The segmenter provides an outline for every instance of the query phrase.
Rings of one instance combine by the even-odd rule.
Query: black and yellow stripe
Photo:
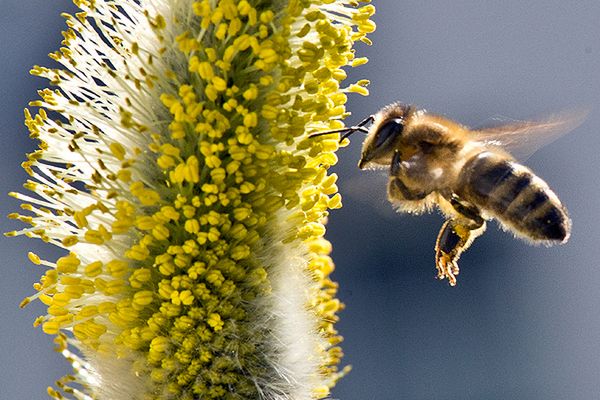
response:
[[[489,151],[485,151],[471,158],[465,165],[461,173],[459,188],[459,195],[491,214],[510,228],[533,240],[542,241],[564,241],[569,235],[569,220],[566,210],[545,182],[533,174],[530,170],[500,154]]]

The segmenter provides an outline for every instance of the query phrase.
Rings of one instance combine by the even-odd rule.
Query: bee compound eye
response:
[[[401,134],[403,130],[404,126],[402,118],[394,118],[384,123],[378,131],[374,146],[377,148],[380,147],[385,143],[391,141]]]

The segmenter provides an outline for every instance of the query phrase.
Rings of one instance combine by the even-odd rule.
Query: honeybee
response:
[[[439,280],[447,278],[451,286],[456,285],[456,276],[459,272],[458,260],[461,255],[485,229],[487,220],[496,219],[505,230],[531,242],[549,245],[567,242],[571,229],[571,222],[567,210],[546,183],[511,155],[519,153],[523,157],[530,155],[542,144],[575,127],[583,121],[586,112],[574,112],[559,114],[542,121],[520,121],[486,129],[472,130],[447,118],[401,103],[393,103],[383,108],[355,126],[313,134],[312,137],[336,133],[341,133],[340,142],[355,132],[362,132],[366,134],[358,167],[362,169],[387,168],[389,172],[387,191],[388,199],[399,211],[417,213],[429,212],[435,205],[446,218],[437,237],[435,248],[435,263]]]

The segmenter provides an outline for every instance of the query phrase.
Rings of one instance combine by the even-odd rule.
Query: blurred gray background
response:
[[[435,280],[433,244],[443,218],[436,214],[418,217],[396,214],[385,200],[385,173],[357,171],[361,137],[356,135],[351,145],[339,152],[339,184],[345,207],[331,214],[327,237],[334,243],[335,279],[341,284],[340,297],[347,307],[338,326],[344,337],[345,363],[353,365],[353,371],[334,389],[333,396],[342,400],[387,399],[481,399],[584,400],[600,398],[600,232],[598,169],[600,139],[600,1],[460,1],[374,0],[378,30],[371,36],[374,46],[359,46],[358,52],[371,58],[368,65],[349,72],[352,79],[370,78],[371,97],[352,96],[348,105],[353,114],[346,122],[351,125],[396,99],[416,104],[471,126],[486,124],[495,116],[524,119],[579,105],[593,107],[591,115],[579,129],[537,152],[527,164],[551,185],[570,210],[574,230],[569,244],[553,248],[531,247],[490,224],[487,231],[462,258],[458,287]],[[22,124],[22,109],[45,82],[26,73],[33,64],[49,64],[46,54],[58,48],[63,22],[58,12],[75,9],[67,0],[1,0],[4,9],[0,17],[0,131],[3,139],[1,193],[18,189],[26,177],[18,165],[33,147]],[[20,311],[17,306],[41,273],[26,259],[26,248],[47,256],[53,252],[35,241],[19,239],[1,240],[4,264],[1,288],[0,351],[4,366],[0,374],[0,399],[43,399],[45,387],[69,370],[61,357],[53,352],[50,338],[31,327],[32,320],[44,310],[38,303]],[[1,204],[3,216],[17,208],[17,202],[5,197]],[[3,231],[20,225],[5,221]]]

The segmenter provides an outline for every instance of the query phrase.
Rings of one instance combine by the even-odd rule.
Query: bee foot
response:
[[[457,282],[456,277],[459,273],[459,268],[457,263],[455,259],[451,255],[441,252],[440,251],[440,255],[436,261],[437,277],[439,279],[443,279],[447,278],[449,282],[450,286],[455,286]]]

